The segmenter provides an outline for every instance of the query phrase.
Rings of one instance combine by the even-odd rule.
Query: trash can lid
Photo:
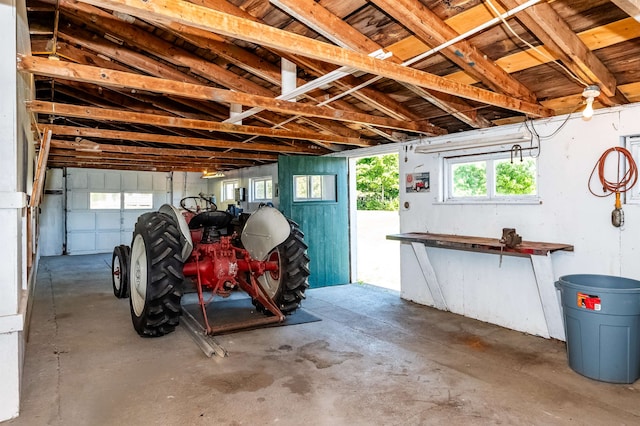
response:
[[[559,277],[558,285],[565,285],[579,289],[585,287],[589,287],[591,291],[601,291],[617,293],[636,292],[640,292],[640,281],[633,279],[615,276],[592,274],[574,274]]]

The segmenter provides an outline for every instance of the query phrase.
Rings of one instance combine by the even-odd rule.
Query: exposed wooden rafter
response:
[[[489,87],[498,92],[533,102],[537,101],[535,95],[526,87],[498,66],[468,41],[463,40],[453,45],[448,47],[441,51],[447,58],[462,68],[465,72],[474,76]],[[418,0],[372,0],[376,5],[401,22],[422,41],[431,47],[435,47],[459,36],[459,34]]]
[[[223,149],[228,150],[240,150],[276,153],[305,154],[313,154],[315,155],[328,152],[309,144],[306,146],[301,144],[294,146],[253,142],[248,143],[189,137],[144,133],[115,130],[87,128],[73,126],[53,125],[49,125],[49,129],[57,136],[70,136],[78,138],[93,138],[129,141],[148,142],[166,144]],[[258,157],[254,159],[268,159]]]
[[[350,138],[325,135],[318,133],[289,131],[252,126],[240,125],[193,119],[186,119],[163,115],[139,113],[114,109],[98,108],[40,101],[29,101],[26,105],[29,110],[36,113],[50,114],[56,116],[71,117],[127,123],[132,123],[188,129],[211,131],[249,135],[255,135],[293,140],[318,141],[325,141],[357,146],[372,146],[376,144],[364,139]]]
[[[440,130],[431,125],[397,120],[359,113],[337,110],[300,103],[294,103],[257,95],[252,95],[190,83],[158,78],[88,66],[75,64],[69,62],[55,61],[31,56],[19,58],[18,69],[35,74],[114,87],[140,90],[206,101],[211,101],[230,104],[235,103],[248,106],[264,108],[273,111],[286,114],[314,117],[383,127],[398,130],[429,134],[443,134]]]
[[[313,0],[272,0],[271,2],[282,8],[288,13],[339,45],[361,53],[368,53],[380,50],[381,46],[361,33]],[[478,116],[477,111],[463,100],[439,92],[429,91],[408,84],[409,89],[438,107],[473,127],[489,127],[491,123]],[[386,61],[396,63],[402,62],[399,58],[392,56]]]
[[[140,3],[134,0],[84,0],[84,2],[137,16],[146,19],[166,24],[176,22],[215,32],[223,35],[261,44],[291,53],[305,56],[343,66],[347,66],[395,80],[427,88],[538,117],[553,115],[552,111],[537,104],[475,87],[458,84],[441,77],[421,71],[403,67],[312,39],[287,32],[261,24],[181,1],[158,0],[153,2]]]
[[[539,3],[524,11],[520,17],[528,28],[544,43],[546,47],[554,53],[579,75],[588,79],[587,83],[594,83],[599,85],[604,94],[609,97],[616,97],[616,79],[606,67],[574,32],[570,28],[567,24],[554,10],[548,3]],[[499,0],[508,7],[514,7],[524,2],[523,0]]]
[[[365,87],[356,91],[352,95],[369,106],[392,118],[414,120],[425,119],[391,97],[370,87]],[[277,55],[287,59],[306,69],[317,77],[327,74],[335,69],[335,67],[325,63],[275,49],[272,49],[268,46],[263,46]],[[191,3],[232,15],[241,18],[264,24],[264,22],[244,10],[225,0],[190,0]],[[198,35],[206,38],[218,36],[211,32],[180,23],[172,22],[166,25],[180,33]],[[349,75],[333,83],[342,90],[346,91],[358,86],[362,83],[361,79]],[[291,30],[288,25],[284,30]]]

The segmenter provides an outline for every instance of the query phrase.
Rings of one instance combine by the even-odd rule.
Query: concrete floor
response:
[[[400,300],[398,293],[365,285],[346,285],[309,291],[304,307],[323,320],[312,323],[250,331],[217,337],[230,353],[228,358],[206,358],[183,328],[163,338],[145,339],[138,337],[131,325],[127,300],[117,300],[111,292],[109,255],[43,258],[40,264],[30,335],[25,358],[22,415],[7,425],[241,425],[269,424],[288,425],[563,424],[640,424],[640,394],[638,385],[614,385],[586,379],[567,368],[564,343],[534,337]]]

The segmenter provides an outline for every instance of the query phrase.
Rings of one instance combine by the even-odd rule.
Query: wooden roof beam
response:
[[[119,46],[104,39],[97,39],[81,29],[66,29],[59,34],[60,39],[66,40],[71,43],[84,47],[114,60],[112,65],[104,64],[105,60],[97,56],[91,57],[91,61],[108,68],[118,70],[118,62],[124,62],[138,70],[153,76],[202,85],[202,81],[175,68],[141,54]],[[359,133],[344,126],[337,126],[322,120],[316,122],[309,119],[308,123],[327,132],[349,137],[359,137]],[[197,102],[198,105],[192,100],[170,97],[175,101],[208,114],[213,117],[220,118],[220,113],[212,111],[217,104]],[[257,119],[271,125],[276,125],[284,121],[285,117],[266,111],[256,116]],[[286,124],[281,128],[301,131],[309,131],[305,126],[292,122]],[[157,99],[154,105],[169,112],[176,113],[176,111],[167,109],[166,104]],[[75,55],[72,59],[79,59]],[[323,144],[328,147],[332,145]]]
[[[282,9],[288,14],[299,20],[317,32],[324,35],[337,44],[361,53],[367,53],[379,50],[383,47],[367,37],[319,4],[312,0],[269,0],[274,4]],[[449,95],[426,90],[412,85],[406,85],[410,90],[450,114],[473,127],[489,127],[491,123],[479,116],[475,110],[463,100],[458,98],[454,99]],[[402,62],[399,58],[392,56],[386,61],[396,63]]]
[[[536,102],[536,97],[528,88],[504,71],[467,40],[463,40],[446,48],[440,52],[466,72],[475,76],[487,86],[498,92],[503,93],[531,102]],[[459,36],[458,33],[418,0],[372,0],[380,9],[393,17],[426,44],[435,47]]]
[[[86,128],[72,126],[54,125],[49,126],[55,136],[70,136],[78,138],[95,138],[117,140],[123,140],[166,144],[213,148],[278,153],[303,154],[311,154],[315,155],[327,153],[327,151],[310,144],[299,144],[295,146],[276,144],[272,144],[253,142],[248,143],[209,139],[156,134],[104,129]]]
[[[109,159],[98,156],[92,156],[88,155],[77,155],[72,157],[55,155],[51,157],[49,163],[50,167],[90,168],[99,169],[133,170],[144,171],[175,171],[202,172],[205,170],[224,170],[236,167],[246,167],[256,165],[255,163],[227,164],[212,162],[204,164],[186,164],[183,162],[150,162],[146,164],[137,163],[128,159]]]
[[[115,36],[134,46],[147,51],[177,66],[187,67],[191,72],[207,80],[243,93],[247,93],[269,97],[274,97],[274,93],[266,88],[234,73],[214,63],[209,62],[196,55],[159,38],[148,32],[122,21],[105,11],[87,4],[68,0],[60,0],[60,7],[63,12],[79,19],[102,32]],[[177,74],[168,67],[141,54],[143,60],[137,59],[133,52],[122,49],[116,51],[116,55],[126,55],[125,63],[134,63],[138,67],[146,66],[145,72],[161,77]],[[343,136],[356,137],[349,129],[338,123],[325,123],[320,123],[321,129]],[[272,113],[267,112],[262,115],[269,121],[279,123],[286,119],[279,118]],[[192,77],[180,72],[173,78],[184,82]],[[298,131],[302,129],[294,123],[284,128],[298,127]],[[303,118],[304,122],[312,119]],[[327,148],[331,145],[321,144]],[[149,67],[156,68],[150,71]],[[145,58],[148,63],[145,66]]]
[[[35,113],[53,114],[57,116],[75,117],[93,120],[101,120],[188,129],[193,129],[229,133],[261,136],[286,139],[327,142],[358,146],[373,146],[377,144],[364,139],[348,138],[309,132],[300,132],[259,127],[255,126],[237,125],[203,120],[187,119],[164,115],[139,113],[121,110],[90,107],[40,101],[29,101],[25,104],[29,110]]]
[[[233,159],[261,161],[277,161],[277,154],[242,153],[223,151],[214,151],[191,149],[184,149],[162,148],[121,145],[102,143],[98,143],[84,138],[80,138],[76,141],[55,140],[51,146],[58,149],[80,150],[89,152],[93,150],[97,152],[107,152],[125,154],[135,154],[155,156],[182,157],[211,160],[224,159]]]
[[[273,48],[342,66],[348,66],[373,74],[438,91],[538,117],[552,115],[553,111],[536,104],[479,88],[459,84],[438,76],[411,68],[406,68],[358,53],[251,21],[177,0],[156,0],[152,2],[141,3],[135,0],[82,0],[88,3],[126,13],[146,19],[163,23],[178,22]]]
[[[393,98],[370,87],[364,87],[350,95],[355,98],[390,117],[398,119],[419,120],[425,118],[418,115]],[[320,61],[313,60],[305,57],[273,49],[267,46],[262,46],[278,55],[284,57],[302,67],[317,77],[324,75],[336,69],[335,67]],[[226,0],[188,0],[192,3],[238,17],[251,20],[260,23],[264,22]],[[350,75],[332,83],[333,85],[345,91],[364,83],[362,79]],[[218,37],[209,31],[205,31],[180,23],[172,22],[167,25],[176,30],[193,34],[200,34],[205,36]]]
[[[568,62],[564,62],[569,66],[577,66],[576,74],[585,76],[589,79],[588,83],[598,84],[603,93],[610,97],[615,97],[617,83],[615,77],[575,33],[569,26],[555,11],[548,3],[539,3],[523,11],[524,15],[518,15],[525,25],[549,48],[558,52],[561,59],[567,58]],[[524,3],[524,0],[500,0],[506,7],[514,7]]]
[[[205,101],[212,101],[230,104],[234,103],[249,106],[263,108],[280,113],[313,117],[377,126],[397,130],[435,135],[443,133],[441,129],[427,123],[419,123],[403,121],[365,114],[339,110],[300,103],[294,103],[257,95],[253,95],[184,82],[174,81],[152,77],[59,61],[51,61],[47,59],[30,56],[20,57],[17,68],[25,72],[70,80],[91,83],[111,87],[123,88],[147,91],[178,96]]]

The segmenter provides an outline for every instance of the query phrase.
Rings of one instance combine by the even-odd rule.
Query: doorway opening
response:
[[[386,239],[386,235],[399,233],[399,170],[397,153],[386,154],[360,158],[355,159],[355,190],[356,200],[350,204],[355,210],[355,214],[351,217],[356,220],[355,245],[355,281],[398,291],[400,290],[400,249],[396,241],[390,241]]]

